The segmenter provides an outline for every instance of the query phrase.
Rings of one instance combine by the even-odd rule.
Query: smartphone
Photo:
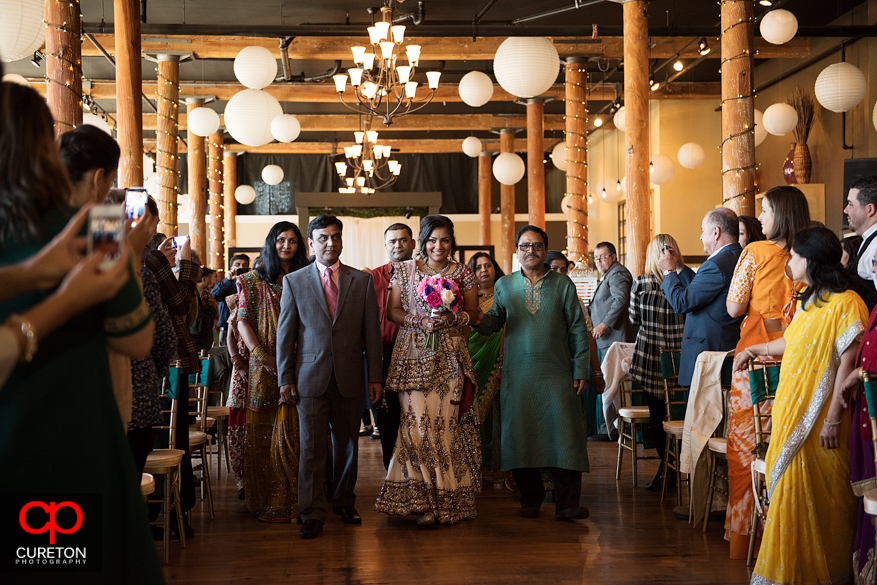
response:
[[[240,268],[236,269],[236,275],[239,276],[243,274],[245,274],[251,270],[251,268],[247,267],[249,268]]]
[[[125,214],[127,219],[133,220],[132,227],[136,226],[138,221],[144,216],[148,198],[148,193],[145,187],[134,187],[126,189],[125,196]]]
[[[183,235],[185,236],[177,236],[173,237],[173,245],[172,243],[173,248],[180,248],[185,242],[188,237],[188,236]]]
[[[125,243],[125,230],[126,217],[125,210],[117,204],[99,205],[92,208],[89,213],[88,225],[87,250],[89,255],[96,253],[105,253],[105,257],[98,267],[105,271],[111,269],[121,258]]]

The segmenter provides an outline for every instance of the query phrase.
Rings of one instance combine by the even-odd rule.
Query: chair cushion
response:
[[[173,449],[157,449],[149,453],[145,467],[145,471],[152,473],[156,473],[152,469],[172,467],[179,465],[185,453],[183,450]]]
[[[723,454],[727,454],[727,439],[723,438],[710,438],[708,442],[708,448],[714,452]]]
[[[207,414],[208,416],[216,419],[221,418],[227,418],[229,415],[229,408],[224,406],[207,406]]]
[[[665,433],[673,435],[675,437],[681,437],[683,434],[684,425],[684,421],[665,421],[663,424],[663,429]]]
[[[867,514],[872,515],[877,515],[877,489],[873,489],[866,492],[863,498],[864,509]]]
[[[763,475],[766,475],[766,462],[762,459],[755,458],[751,465],[752,470]]]
[[[639,407],[635,406],[633,407],[629,407],[619,408],[618,415],[623,418],[630,419],[649,419],[649,412],[648,407]]]
[[[207,443],[208,434],[198,431],[189,431],[189,443],[190,449],[201,445]]]
[[[153,493],[155,490],[155,481],[153,475],[146,473],[142,473],[141,480],[141,495],[147,495]]]

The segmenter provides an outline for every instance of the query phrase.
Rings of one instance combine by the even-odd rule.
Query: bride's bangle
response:
[[[824,425],[830,427],[836,427],[840,425],[842,421],[833,422],[835,423],[829,422],[826,417],[826,419],[824,419]]]
[[[744,348],[744,350],[750,358],[755,359],[757,359],[758,356],[755,354],[747,347],[748,348]]]

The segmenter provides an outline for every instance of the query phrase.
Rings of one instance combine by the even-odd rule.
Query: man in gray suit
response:
[[[315,254],[315,263],[284,277],[281,310],[277,328],[277,356],[281,401],[297,403],[300,428],[300,458],[298,474],[299,508],[304,523],[300,536],[306,540],[320,535],[328,513],[325,485],[327,450],[327,432],[330,424],[333,444],[334,474],[333,511],[346,524],[361,524],[361,518],[354,507],[357,472],[359,422],[362,412],[365,369],[363,363],[363,350],[367,361],[369,396],[376,403],[382,394],[382,360],[379,312],[371,275],[340,264],[339,257],[342,250],[342,222],[333,216],[323,215],[312,220],[308,227],[308,242]]]
[[[591,319],[594,325],[593,334],[600,352],[601,361],[609,347],[615,342],[634,342],[635,333],[628,316],[632,275],[625,267],[618,263],[615,246],[609,242],[600,242],[594,250],[595,263],[602,277],[589,308]]]

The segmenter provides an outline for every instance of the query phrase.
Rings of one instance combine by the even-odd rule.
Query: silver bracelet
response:
[[[757,355],[755,354],[747,347],[748,348],[744,348],[744,350],[748,355],[749,357],[753,359],[757,359]]]
[[[840,425],[841,423],[841,421],[840,421],[833,423],[829,422],[826,417],[826,419],[824,419],[824,425],[830,427],[836,427]]]

